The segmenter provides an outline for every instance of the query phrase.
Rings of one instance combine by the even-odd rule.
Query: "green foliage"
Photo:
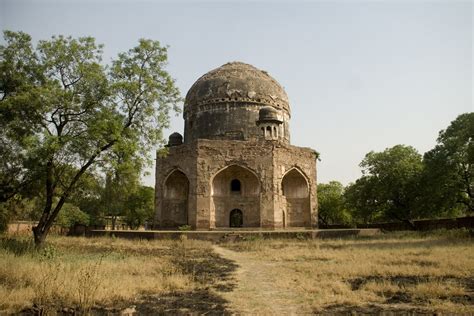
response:
[[[154,218],[154,188],[145,186],[140,186],[137,191],[131,194],[128,198],[125,205],[125,215],[124,219],[128,226],[132,229],[137,229],[141,226],[146,222],[152,222]]]
[[[78,207],[82,211],[89,215],[89,224],[94,225],[101,225],[104,212],[104,207],[102,197],[104,191],[105,181],[97,175],[88,172],[83,175],[79,181],[78,184],[68,200],[72,204]]]
[[[365,224],[378,221],[383,213],[383,208],[377,198],[377,185],[375,179],[371,177],[364,176],[358,179],[357,179],[355,183],[349,184],[346,188],[344,195],[346,206],[350,212],[355,223],[363,223]]]
[[[139,183],[139,173],[135,166],[128,164],[123,164],[121,165],[116,165],[114,170],[106,175],[106,181],[104,190],[101,198],[102,200],[102,208],[106,215],[112,217],[112,229],[115,229],[116,220],[118,216],[124,216],[127,209],[127,203],[133,194],[135,194],[138,189]]]
[[[183,231],[190,231],[192,229],[190,225],[182,225],[178,227],[178,230]]]
[[[116,166],[131,163],[142,167],[151,161],[149,154],[152,147],[161,141],[162,129],[169,126],[169,111],[178,110],[177,105],[181,100],[173,79],[165,70],[168,49],[156,41],[141,39],[136,47],[118,55],[107,68],[102,62],[102,45],[98,45],[92,37],[75,38],[60,36],[41,41],[33,48],[30,36],[24,33],[4,31],[5,45],[0,46],[0,68],[2,75],[0,81],[0,139],[2,146],[1,184],[2,189],[0,198],[7,200],[19,192],[33,180],[43,185],[43,210],[38,226],[33,230],[37,244],[42,242],[62,207],[78,188],[81,179],[87,172],[92,173],[102,170],[114,170]],[[122,161],[117,161],[117,157],[122,157]],[[3,185],[11,183],[11,188]]]
[[[58,258],[59,257],[59,253],[57,249],[57,248],[50,244],[47,244],[47,245],[41,248],[37,253],[38,256],[41,261],[45,261],[51,263],[52,263],[53,260]]]
[[[437,140],[438,144],[424,155],[425,169],[423,180],[425,185],[424,198],[423,202],[427,208],[439,208],[442,213],[448,216],[455,214],[459,215],[463,214],[470,214],[474,213],[474,113],[466,113],[458,116],[454,121],[452,121],[446,130],[441,131]]]
[[[38,205],[39,199],[35,198],[24,198],[18,194],[6,201],[7,202],[0,203],[0,232],[6,231],[8,227],[8,223],[15,220],[36,220],[39,218]]]
[[[307,240],[308,238],[308,236],[306,234],[299,232],[296,235],[296,239],[301,241],[303,240]]]
[[[336,181],[331,181],[327,184],[322,183],[318,184],[317,192],[318,198],[318,214],[320,223],[328,225],[329,224],[350,224],[352,220],[351,215],[348,211],[345,206],[344,199],[344,186],[340,182]]]
[[[466,113],[459,116],[449,125],[447,129],[440,132],[436,147],[424,154],[423,160],[413,147],[398,145],[379,153],[371,152],[367,154],[361,165],[363,169],[363,176],[354,183],[348,186],[344,194],[345,201],[352,214],[355,221],[366,223],[380,221],[393,220],[409,222],[413,219],[422,218],[452,217],[473,214],[474,208],[474,113]]]
[[[29,91],[38,81],[42,79],[33,50],[30,36],[24,33],[4,31],[6,46],[0,46],[0,163],[0,203],[5,202],[16,195],[38,175],[34,156],[27,153],[33,149],[34,143],[34,132],[27,128],[31,122],[35,120],[31,112],[32,106],[26,106],[13,110],[4,103],[12,95],[34,93]],[[26,122],[20,125],[16,117],[23,116]]]
[[[59,226],[67,228],[72,227],[76,224],[89,225],[90,219],[88,214],[80,210],[77,206],[67,203],[65,203],[55,222]]]
[[[413,147],[401,145],[397,145],[382,152],[369,152],[360,165],[363,169],[363,176],[352,185],[348,187],[346,194],[346,199],[356,219],[367,223],[377,219],[384,220],[388,220],[409,221],[419,216],[417,205],[419,198],[419,181],[423,166],[421,156]]]

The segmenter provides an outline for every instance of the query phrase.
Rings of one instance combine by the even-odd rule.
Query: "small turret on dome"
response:
[[[283,122],[279,117],[279,111],[271,106],[265,106],[259,109],[259,118],[256,123],[259,128],[260,128],[261,132],[260,137],[266,140],[280,140],[284,139],[284,129],[282,124]]]
[[[168,145],[169,147],[173,146],[177,146],[183,144],[183,137],[180,133],[176,132],[174,132],[169,136]]]
[[[263,106],[259,111],[259,122],[275,122],[280,123],[283,121],[279,118],[278,111],[274,107],[270,106]]]

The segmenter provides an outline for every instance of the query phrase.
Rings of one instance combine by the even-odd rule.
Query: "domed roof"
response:
[[[270,106],[265,106],[259,109],[259,121],[280,121],[280,119],[278,117],[278,112],[274,107]]]
[[[196,81],[187,93],[184,106],[184,114],[191,111],[197,111],[199,106],[205,104],[212,104],[230,102],[234,102],[253,103],[272,106],[283,109],[290,112],[288,98],[284,90],[277,81],[266,72],[258,69],[251,65],[240,62],[230,62],[205,74]]]
[[[173,132],[169,137],[168,146],[174,146],[181,145],[183,142],[183,138],[181,134],[177,132]]]

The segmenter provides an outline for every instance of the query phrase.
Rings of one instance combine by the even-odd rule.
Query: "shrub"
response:
[[[63,207],[56,220],[56,224],[62,227],[68,228],[73,226],[77,224],[89,225],[90,219],[88,214],[82,211],[77,207],[71,204],[66,203]]]
[[[183,231],[190,231],[192,229],[190,225],[183,225],[181,226],[180,227],[179,225],[178,230]]]

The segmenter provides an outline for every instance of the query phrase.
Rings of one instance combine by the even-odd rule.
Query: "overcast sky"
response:
[[[289,97],[292,113],[290,128],[292,144],[316,149],[321,155],[318,171],[318,182],[337,180],[346,184],[360,177],[359,163],[368,151],[380,151],[397,144],[413,145],[421,154],[434,146],[438,133],[460,114],[473,111],[473,3],[469,1],[274,1],[88,1],[44,1],[0,0],[0,28],[30,33],[35,41],[59,34],[77,36],[92,36],[105,45],[105,61],[136,45],[138,38],[151,38],[169,46],[169,72],[175,78],[183,96],[199,76],[229,61],[242,61],[267,71],[284,87]],[[173,131],[183,132],[184,120],[179,116],[172,119],[172,128],[164,133],[166,137]],[[145,178],[145,183],[154,186],[152,175]]]

